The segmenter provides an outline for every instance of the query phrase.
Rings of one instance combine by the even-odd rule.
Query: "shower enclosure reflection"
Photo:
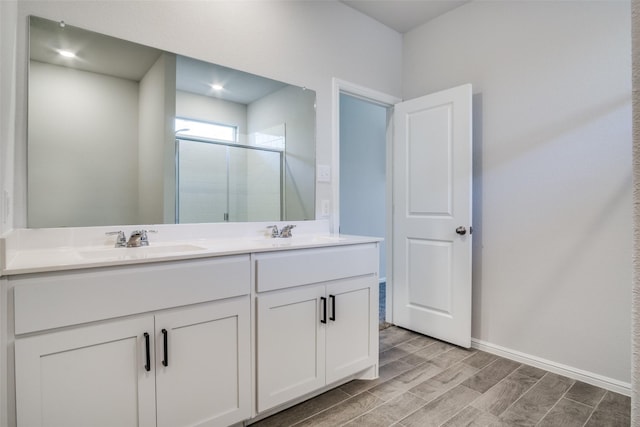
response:
[[[265,134],[258,134],[263,138],[253,138],[255,145],[239,145],[235,140],[235,132],[228,132],[227,141],[222,133],[218,138],[208,138],[193,131],[192,127],[177,132],[176,145],[177,160],[176,223],[187,223],[257,221],[283,220],[286,216],[283,187],[284,183],[285,139],[284,132],[264,139]],[[180,120],[179,126],[189,125],[188,120]]]

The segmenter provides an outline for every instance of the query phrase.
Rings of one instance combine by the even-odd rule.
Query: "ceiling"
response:
[[[135,81],[139,81],[144,77],[163,51],[153,48],[38,17],[30,17],[30,59],[32,60]],[[286,84],[244,72],[182,56],[176,54],[176,89],[244,104],[248,104],[286,86]],[[60,49],[68,50],[76,54],[74,59],[64,58],[58,53]],[[210,85],[215,83],[221,84],[223,89],[215,92]]]
[[[141,79],[155,62],[161,54],[160,50],[104,35],[45,19],[31,16],[30,21],[30,59],[41,62],[97,73],[105,74],[136,81]],[[78,56],[73,59],[67,59],[58,54],[59,49],[69,50]]]
[[[472,0],[339,0],[343,3],[351,7],[393,29],[401,33],[404,33],[460,6]]]
[[[177,55],[176,89],[184,91],[217,98],[242,104],[249,104],[288,85],[284,83],[210,63],[183,56]],[[210,86],[217,83],[224,88],[216,91]]]

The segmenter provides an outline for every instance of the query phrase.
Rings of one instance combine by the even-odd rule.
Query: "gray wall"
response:
[[[175,78],[176,74],[176,55],[166,53],[161,55],[140,82],[139,98],[138,161],[138,220],[132,224],[158,224],[175,222],[175,147],[174,120],[176,104]]]
[[[474,84],[474,200],[473,337],[499,348],[587,371],[627,386],[630,382],[631,290],[631,81],[630,10],[628,2],[472,2],[404,35],[403,97],[407,99],[464,83]]]
[[[30,137],[29,146],[29,227],[51,227],[93,225],[129,224],[140,223],[138,216],[138,151],[137,147],[138,127],[138,83],[129,80],[32,61],[30,68],[31,89],[29,103]]]
[[[30,65],[29,118],[28,223],[29,227],[48,227],[125,224],[153,224],[173,221],[175,185],[173,176],[174,152],[174,138],[172,120],[175,108],[175,56],[166,53],[160,57],[139,83],[121,78],[33,61]],[[170,169],[165,174],[167,160]]]
[[[633,200],[634,204],[633,217],[634,230],[633,267],[633,292],[632,297],[633,315],[632,319],[633,323],[632,331],[633,337],[631,410],[631,426],[640,426],[640,113],[640,3],[635,0],[632,4],[632,40],[633,50],[632,54],[633,118],[633,167],[634,195]]]
[[[386,108],[345,94],[340,94],[340,230],[341,234],[365,235],[385,238],[386,216],[386,123],[387,113]],[[381,244],[380,265],[380,278],[386,278],[386,241]]]

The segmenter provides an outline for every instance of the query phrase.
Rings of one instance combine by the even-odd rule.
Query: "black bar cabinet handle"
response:
[[[163,335],[163,344],[164,358],[162,362],[162,365],[166,367],[168,366],[168,333],[166,329],[162,329],[161,331]]]
[[[144,335],[145,340],[146,358],[145,370],[148,372],[151,370],[150,359],[150,338],[149,333],[145,332]]]
[[[325,297],[321,297],[322,309],[322,314],[323,316],[321,320],[320,321],[321,323],[326,324],[327,322],[327,308],[326,299]]]
[[[336,315],[336,306],[335,299],[336,301],[335,295],[329,295],[329,297],[331,301],[331,315],[329,318],[329,320],[334,321],[336,320],[335,313]]]

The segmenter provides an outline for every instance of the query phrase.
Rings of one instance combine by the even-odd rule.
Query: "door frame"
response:
[[[385,320],[391,323],[393,318],[393,282],[392,248],[393,230],[393,179],[393,160],[392,156],[393,150],[393,110],[395,105],[403,99],[337,78],[332,78],[332,155],[331,162],[333,166],[331,184],[332,195],[331,206],[331,232],[338,233],[340,225],[340,208],[339,204],[340,198],[340,94],[344,94],[385,107],[387,111],[386,146],[386,236],[387,241],[386,268],[386,311]]]

